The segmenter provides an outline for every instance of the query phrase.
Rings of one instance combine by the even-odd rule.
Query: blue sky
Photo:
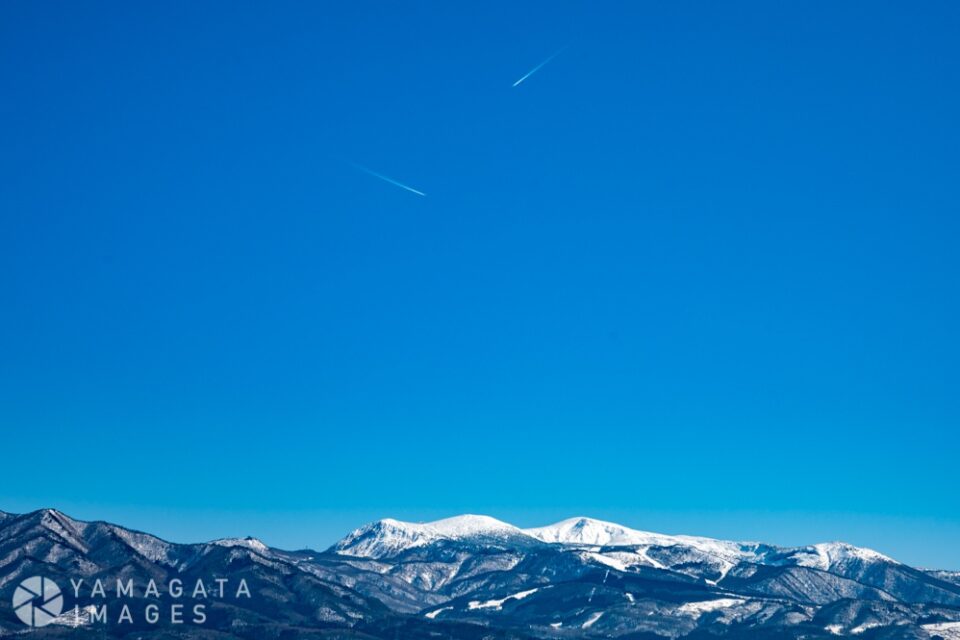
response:
[[[81,518],[105,518],[183,541],[252,533],[275,545],[322,547],[364,521],[386,516],[419,520],[464,512],[487,513],[525,526],[586,514],[652,530],[796,543],[845,538],[918,564],[960,569],[960,493],[955,469],[960,440],[958,270],[960,9],[955,3],[481,3],[230,3],[172,4],[9,2],[0,11],[0,428],[0,509],[17,512],[52,505]],[[359,164],[425,193],[423,198],[355,168]],[[568,48],[516,88],[515,80],[567,44]]]

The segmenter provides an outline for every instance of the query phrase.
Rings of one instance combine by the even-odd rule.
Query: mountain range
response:
[[[938,638],[960,640],[960,572],[912,568],[876,551],[839,542],[792,547],[645,532],[590,518],[574,518],[544,527],[522,529],[486,516],[465,515],[424,524],[385,519],[360,527],[325,551],[275,549],[254,538],[224,539],[198,544],[178,544],[106,522],[82,522],[50,509],[20,515],[0,513],[0,636],[31,632],[31,637],[164,638],[201,638],[456,639],[613,638],[656,640],[679,638]],[[32,630],[18,619],[10,600],[18,584],[32,576],[45,576],[61,586],[67,605],[51,625]],[[165,591],[171,580],[190,586],[215,580],[249,586],[250,597],[213,596],[179,597]],[[162,610],[204,603],[204,624],[176,624],[167,615],[152,623],[135,611],[152,601]],[[108,584],[104,597],[72,592],[71,581]],[[110,592],[117,580],[133,583],[133,595]],[[125,603],[135,610],[129,622],[112,619]],[[112,611],[105,623],[91,615],[99,605]],[[150,600],[147,584],[163,585],[159,596]]]

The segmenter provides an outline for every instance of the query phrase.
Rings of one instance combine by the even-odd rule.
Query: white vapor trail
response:
[[[427,197],[425,193],[372,170],[356,163],[349,163],[354,167],[359,170],[393,185],[423,197]]]
[[[569,47],[569,45],[566,45],[538,64],[515,82],[513,83],[512,87],[516,87],[527,79]]]

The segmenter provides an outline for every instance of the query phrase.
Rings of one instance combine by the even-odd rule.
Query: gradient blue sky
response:
[[[379,516],[425,519],[473,511],[531,526],[582,513],[652,530],[796,543],[846,538],[918,564],[960,569],[959,251],[960,4],[950,3],[757,2],[234,3],[4,2],[0,11],[0,509],[17,512],[52,505],[78,517],[108,519],[182,541],[252,533],[277,546],[322,548],[353,527]],[[422,198],[355,169],[356,162],[429,194]],[[571,46],[516,89],[511,83],[567,43]]]

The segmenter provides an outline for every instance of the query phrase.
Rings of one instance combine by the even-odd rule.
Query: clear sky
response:
[[[353,527],[382,516],[421,520],[465,512],[486,513],[526,526],[586,514],[650,530],[796,543],[846,539],[918,564],[960,569],[960,392],[960,221],[960,7],[957,3],[717,2],[96,3],[16,1],[0,4],[0,507],[15,512],[51,505],[80,518],[104,518],[182,541],[252,533],[277,546],[322,548]],[[568,46],[515,88],[518,78]],[[359,166],[426,194],[403,190]]]

